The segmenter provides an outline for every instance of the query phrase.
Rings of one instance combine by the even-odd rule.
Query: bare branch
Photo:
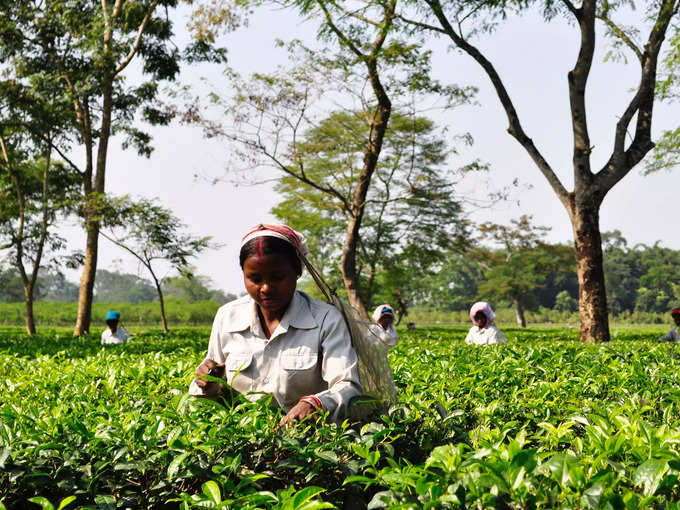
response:
[[[569,97],[573,137],[573,156],[574,188],[577,193],[590,187],[592,178],[590,159],[591,149],[588,128],[585,96],[587,82],[591,71],[595,47],[595,26],[596,0],[584,0],[577,18],[581,36],[581,42],[578,55],[573,69],[568,73]]]
[[[49,143],[51,148],[55,150],[60,157],[62,159],[75,171],[84,176],[84,172],[80,170],[80,168],[67,156],[65,154],[62,150],[47,137],[43,136],[43,140]]]
[[[99,233],[100,235],[114,244],[127,251],[142,263],[145,267],[151,271],[150,265],[148,261],[126,245],[124,241],[117,239],[111,235],[109,235],[101,229]]]
[[[580,10],[575,7],[571,0],[562,0],[563,3],[570,12],[578,19],[580,15]]]
[[[330,28],[337,37],[354,53],[360,58],[364,58],[364,55],[359,48],[358,49],[350,39],[346,37],[344,33],[338,29],[325,3],[320,1],[321,2],[317,2],[324,14],[328,24]]]
[[[436,26],[420,22],[407,18],[397,13],[396,18],[401,20],[406,23],[410,25],[416,26],[425,30],[437,32],[443,34],[448,35],[447,31],[440,27],[436,27]]]
[[[501,79],[492,63],[474,46],[469,43],[454,30],[444,12],[439,0],[425,0],[436,16],[442,28],[434,30],[450,37],[455,44],[469,55],[483,68],[493,85],[504,109],[509,122],[508,132],[521,144],[533,160],[541,172],[548,181],[560,200],[569,211],[571,207],[571,201],[570,194],[565,188],[546,160],[522,128],[517,112]],[[429,29],[429,25],[415,23],[419,27]]]
[[[144,31],[157,5],[158,0],[154,0],[149,8],[140,25],[135,39],[126,57],[114,70],[114,76],[123,71],[134,57],[138,50],[141,42]]]
[[[608,17],[607,13],[600,13],[595,17],[604,22],[607,27],[611,30],[613,34],[621,40],[625,45],[629,47],[637,57],[638,61],[642,62],[643,58],[643,52],[629,36],[617,25]]]
[[[673,0],[663,0],[658,11],[656,21],[650,32],[641,61],[641,70],[640,83],[637,91],[617,123],[613,151],[608,161],[596,176],[602,197],[632,169],[654,146],[651,137],[651,124],[654,101],[658,56],[672,17],[677,13],[680,3]],[[630,124],[637,114],[635,137],[626,151],[625,147],[626,135]]]

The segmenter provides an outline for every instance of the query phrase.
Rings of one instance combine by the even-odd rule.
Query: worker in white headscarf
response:
[[[376,308],[372,316],[375,323],[369,326],[369,331],[381,342],[390,347],[397,345],[398,341],[398,335],[393,325],[395,316],[393,308],[388,304],[383,304]]]
[[[507,340],[503,332],[498,329],[493,323],[495,315],[490,305],[485,302],[477,302],[472,307],[470,311],[470,317],[474,325],[470,329],[465,339],[466,344],[483,345],[502,343],[507,343]]]
[[[190,387],[190,395],[216,397],[221,391],[219,382],[206,380],[205,375],[221,378],[235,392],[243,394],[248,400],[256,400],[268,394],[273,395],[272,403],[277,404],[285,414],[280,425],[296,422],[321,411],[328,412],[334,422],[344,418],[350,400],[363,392],[358,375],[357,358],[346,323],[340,311],[331,305],[314,299],[295,288],[302,271],[302,262],[308,251],[303,236],[284,225],[258,225],[242,238],[239,259],[247,295],[221,307],[216,314],[206,357],[197,369],[197,375]]]

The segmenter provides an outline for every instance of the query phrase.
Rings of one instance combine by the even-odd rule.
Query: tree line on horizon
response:
[[[162,259],[181,269],[193,255],[214,245],[209,237],[192,235],[169,209],[151,200],[112,195],[106,187],[109,143],[118,135],[124,146],[147,158],[153,149],[149,125],[165,126],[176,120],[202,127],[206,136],[223,141],[230,156],[252,180],[253,169],[266,166],[278,173],[277,190],[283,199],[272,211],[307,234],[330,256],[317,261],[330,276],[337,264],[340,284],[349,302],[367,319],[371,296],[390,282],[380,280],[385,268],[405,286],[442,266],[441,249],[455,246],[457,254],[477,249],[468,239],[467,214],[471,205],[455,192],[462,176],[489,169],[483,161],[473,160],[452,169],[452,159],[460,145],[473,143],[470,134],[434,124],[424,113],[436,109],[449,117],[457,106],[474,102],[477,86],[442,82],[435,78],[433,52],[426,49],[428,41],[439,36],[476,64],[492,85],[509,124],[505,127],[534,163],[568,213],[573,228],[581,342],[609,341],[608,302],[599,209],[609,191],[646,159],[648,171],[675,166],[680,138],[677,128],[652,137],[654,104],[678,98],[680,49],[677,19],[680,0],[663,0],[643,6],[599,0],[471,3],[433,0],[385,0],[347,3],[322,0],[287,0],[277,3],[221,0],[184,0],[194,9],[188,25],[193,38],[181,48],[176,43],[175,0],[94,0],[23,2],[0,0],[0,61],[4,62],[0,90],[0,245],[20,276],[24,292],[27,332],[35,333],[32,306],[41,267],[65,265],[82,268],[74,335],[89,332],[96,281],[99,240],[104,237],[136,258],[147,269],[157,291],[162,317],[164,297],[153,263]],[[504,77],[479,44],[481,37],[493,37],[507,17],[538,11],[547,23],[563,17],[577,33],[574,64],[567,78],[573,152],[568,162],[549,161],[524,127]],[[318,28],[318,46],[312,48],[297,40],[279,43],[288,47],[289,59],[273,72],[242,77],[227,67],[226,48],[218,47],[219,35],[234,29],[257,30],[246,23],[253,11],[275,5],[292,11]],[[585,89],[596,63],[595,43],[612,45],[608,59],[630,62],[633,87],[628,101],[614,116],[611,153],[599,168],[593,160]],[[508,288],[525,287],[507,277],[514,267],[544,268],[561,261],[562,251],[535,252],[545,248],[539,230],[528,229],[516,244],[507,233],[521,228],[522,218],[514,225],[486,225],[486,234],[506,250],[479,256],[481,267]],[[200,62],[224,66],[226,80],[204,95],[182,86],[167,95],[164,87],[177,82],[182,69]],[[78,217],[86,238],[84,253],[67,253],[54,227],[62,217]],[[565,187],[559,168],[572,169],[574,189]],[[513,301],[520,322],[523,302]]]
[[[158,294],[152,281],[137,274],[125,273],[114,270],[98,269],[94,292],[94,302],[107,303],[138,303],[158,301]],[[234,300],[237,296],[216,288],[208,276],[189,274],[185,272],[174,276],[169,276],[161,279],[165,298],[188,303],[211,301],[222,304]],[[35,301],[74,302],[78,300],[78,285],[66,278],[63,274],[48,270],[42,272],[37,282]],[[15,269],[8,267],[0,268],[0,303],[23,302],[24,298],[23,287],[20,276]]]
[[[406,288],[388,285],[380,287],[371,298],[371,304],[387,301],[395,304],[399,321],[405,318],[413,308],[426,309],[438,312],[467,311],[472,302],[482,299],[491,301],[496,308],[513,308],[518,326],[526,326],[525,312],[546,309],[572,313],[578,311],[578,284],[572,247],[564,244],[541,244],[520,248],[519,264],[508,263],[509,248],[494,248],[480,245],[466,252],[443,252],[441,261],[435,272],[417,279]],[[604,264],[610,313],[614,316],[628,315],[639,312],[664,314],[680,302],[680,250],[640,244],[630,247],[619,231],[604,232]],[[158,301],[153,282],[138,275],[99,269],[93,301],[103,303],[141,303]],[[212,301],[220,305],[236,299],[236,295],[215,289],[209,277],[184,273],[162,279],[164,294],[168,299],[189,303]],[[78,286],[59,273],[47,271],[38,279],[36,301],[77,302]],[[0,269],[0,302],[23,302],[23,290],[20,277],[12,268]],[[330,281],[341,282],[337,269],[325,277]],[[379,277],[381,281],[400,281],[398,277],[393,280],[388,270]],[[313,284],[303,279],[302,288],[314,293]]]

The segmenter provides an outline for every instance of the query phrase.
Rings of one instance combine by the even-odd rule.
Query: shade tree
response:
[[[169,333],[166,314],[161,272],[163,263],[176,270],[188,269],[191,259],[206,249],[217,247],[208,236],[197,236],[188,232],[185,224],[167,208],[160,205],[154,200],[142,198],[134,200],[128,196],[103,199],[96,205],[100,215],[98,219],[102,225],[101,235],[105,238],[131,255],[145,268],[152,280],[158,296],[163,332]]]
[[[451,104],[467,100],[470,90],[443,86],[431,79],[429,53],[422,51],[422,44],[397,37],[392,30],[397,1],[359,2],[351,9],[340,3],[318,0],[306,2],[293,0],[282,3],[318,24],[320,37],[319,46],[312,50],[293,42],[293,64],[266,75],[256,74],[244,79],[232,74],[231,90],[235,91],[234,99],[218,89],[213,97],[223,113],[219,119],[201,119],[207,134],[233,142],[230,151],[237,163],[247,170],[268,165],[308,186],[310,192],[323,194],[340,203],[344,211],[342,251],[339,259],[340,271],[348,300],[362,316],[367,317],[359,265],[360,233],[365,218],[367,199],[380,158],[390,117],[400,100],[434,92]],[[302,134],[315,127],[334,110],[360,111],[368,128],[362,141],[360,160],[352,168],[357,173],[350,190],[336,188],[332,182],[318,182],[311,178],[301,158],[297,157]],[[193,103],[187,110],[189,118],[201,117],[205,109]]]
[[[516,3],[506,2],[442,2],[438,0],[412,0],[396,16],[402,26],[414,33],[444,37],[456,48],[474,60],[488,77],[507,117],[508,130],[530,157],[568,213],[572,226],[579,284],[580,340],[588,342],[609,341],[608,312],[599,217],[600,208],[605,197],[653,148],[652,123],[657,87],[659,60],[667,33],[677,42],[677,27],[674,23],[680,6],[677,0],[662,0],[644,5],[631,3],[588,0],[577,2],[570,0]],[[533,8],[540,8],[547,21],[559,16],[567,19],[578,34],[574,66],[567,76],[568,93],[565,99],[569,103],[573,139],[570,164],[575,187],[569,191],[558,174],[565,165],[550,162],[525,129],[521,115],[509,92],[507,78],[503,77],[482,46],[475,41],[485,34],[493,34],[509,15]],[[615,42],[615,50],[636,64],[629,73],[638,80],[627,104],[619,111],[613,132],[613,143],[608,158],[598,169],[593,164],[586,91],[595,61],[595,47],[603,37]],[[637,22],[624,24],[625,18]],[[609,86],[629,86],[610,83]]]
[[[51,266],[56,270],[65,262],[70,265],[63,252],[65,245],[63,238],[56,233],[55,223],[75,211],[79,179],[63,162],[54,160],[54,148],[62,139],[61,129],[65,121],[64,105],[54,90],[44,95],[36,94],[36,86],[40,87],[39,80],[19,80],[9,77],[0,81],[0,250],[8,250],[7,257],[18,274],[23,288],[26,328],[29,335],[34,335],[36,331],[33,307],[40,271]]]
[[[74,332],[78,335],[89,331],[93,293],[98,254],[99,214],[95,206],[107,191],[106,182],[109,141],[114,134],[122,135],[124,148],[135,148],[139,154],[147,156],[151,153],[151,136],[141,123],[167,125],[171,117],[158,102],[162,83],[174,80],[178,73],[180,62],[224,61],[224,54],[205,41],[193,42],[182,51],[174,44],[174,25],[167,13],[178,5],[177,0],[78,0],[67,2],[53,0],[12,2],[3,0],[0,4],[0,52],[8,73],[16,80],[40,82],[35,93],[44,94],[45,88],[59,87],[60,99],[70,107],[67,123],[62,125],[62,134],[66,135],[66,142],[52,145],[61,158],[80,176],[82,212],[87,237],[80,283],[78,311]],[[136,66],[136,73],[129,72],[131,66]]]

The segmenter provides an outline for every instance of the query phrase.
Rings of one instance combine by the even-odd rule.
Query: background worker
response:
[[[671,313],[672,318],[675,324],[675,327],[673,327],[664,335],[658,341],[665,341],[680,342],[680,332],[677,330],[680,326],[680,307],[672,310]]]
[[[388,304],[384,304],[377,307],[374,312],[372,317],[375,322],[369,328],[373,335],[378,338],[381,342],[390,347],[395,346],[398,342],[398,335],[393,325],[394,319],[394,309]]]
[[[465,339],[466,344],[483,345],[502,343],[507,343],[507,340],[503,332],[498,329],[493,323],[495,315],[490,305],[485,302],[477,302],[472,307],[470,311],[470,317],[474,325],[470,329]]]
[[[101,339],[101,345],[114,344],[124,344],[131,337],[124,328],[119,327],[120,313],[114,310],[109,310],[106,314],[105,321],[108,327],[102,332]]]

